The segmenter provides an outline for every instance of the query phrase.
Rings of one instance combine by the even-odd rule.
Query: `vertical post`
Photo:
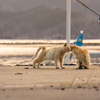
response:
[[[68,46],[70,44],[70,40],[71,26],[71,0],[66,0],[66,36]],[[69,64],[70,64],[70,54],[68,52],[66,55],[66,63]]]

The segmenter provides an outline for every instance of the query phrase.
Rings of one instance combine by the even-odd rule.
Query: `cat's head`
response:
[[[64,51],[69,52],[70,50],[70,46],[66,43],[65,42],[63,46],[64,50]]]
[[[70,43],[69,48],[70,51],[77,47],[76,43],[72,44],[71,45]]]

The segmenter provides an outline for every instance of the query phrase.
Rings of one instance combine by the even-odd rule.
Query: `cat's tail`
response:
[[[37,56],[38,52],[42,49],[42,51],[46,49],[46,47],[44,46],[40,46],[37,50],[35,54],[32,58],[31,60],[32,60]]]

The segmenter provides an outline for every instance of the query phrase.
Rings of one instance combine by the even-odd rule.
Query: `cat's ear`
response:
[[[73,44],[76,45],[76,43]]]
[[[66,44],[65,42],[64,47],[67,46],[67,42]]]

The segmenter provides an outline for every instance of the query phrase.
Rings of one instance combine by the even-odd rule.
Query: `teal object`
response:
[[[76,37],[78,38],[73,42],[74,45],[74,43],[78,46],[83,46],[83,34],[82,32],[79,36],[80,37]]]
[[[99,22],[100,20],[100,15],[99,17]]]

